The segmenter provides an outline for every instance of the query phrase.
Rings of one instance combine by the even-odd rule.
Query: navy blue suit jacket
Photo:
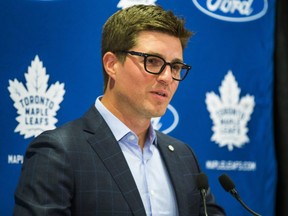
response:
[[[29,146],[26,152],[21,174],[15,194],[15,205],[14,216],[49,215],[104,215],[121,215],[126,216],[130,215],[145,216],[145,210],[135,182],[122,152],[110,129],[96,108],[92,106],[88,112],[81,118],[66,124],[54,130],[44,132],[35,139]],[[204,215],[201,196],[196,184],[196,177],[200,170],[194,154],[188,146],[180,141],[157,131],[158,147],[167,169],[175,192],[180,216],[193,216]],[[209,216],[216,215],[225,215],[221,207],[216,204],[213,196],[208,190],[207,203]],[[174,151],[169,150],[168,145],[174,146]]]

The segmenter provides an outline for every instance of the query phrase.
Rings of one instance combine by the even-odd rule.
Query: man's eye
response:
[[[173,64],[172,67],[174,70],[179,71],[182,69],[182,65],[178,64]]]
[[[147,59],[147,63],[150,65],[158,66],[162,66],[163,65],[163,61],[160,59],[156,57],[148,57]]]

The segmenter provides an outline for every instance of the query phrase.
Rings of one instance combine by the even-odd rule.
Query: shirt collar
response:
[[[117,141],[118,141],[122,138],[129,133],[134,133],[134,132],[130,130],[127,126],[114,115],[104,106],[100,100],[102,96],[98,96],[95,102],[95,106],[108,125]],[[152,144],[156,145],[157,141],[156,134],[151,123],[150,124],[148,134],[146,142],[152,143]]]

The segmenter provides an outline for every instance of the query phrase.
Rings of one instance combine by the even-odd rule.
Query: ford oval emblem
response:
[[[255,20],[260,18],[266,14],[268,7],[268,0],[205,0],[191,0],[199,10],[211,17],[221,20],[233,22],[245,22]]]

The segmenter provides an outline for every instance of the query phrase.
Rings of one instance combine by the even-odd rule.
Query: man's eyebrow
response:
[[[151,52],[147,52],[147,54],[149,54],[161,57],[162,58],[166,61],[167,61],[163,55],[159,53]],[[183,60],[178,58],[175,58],[170,61],[169,62],[173,63],[178,62],[179,63],[183,63]]]

